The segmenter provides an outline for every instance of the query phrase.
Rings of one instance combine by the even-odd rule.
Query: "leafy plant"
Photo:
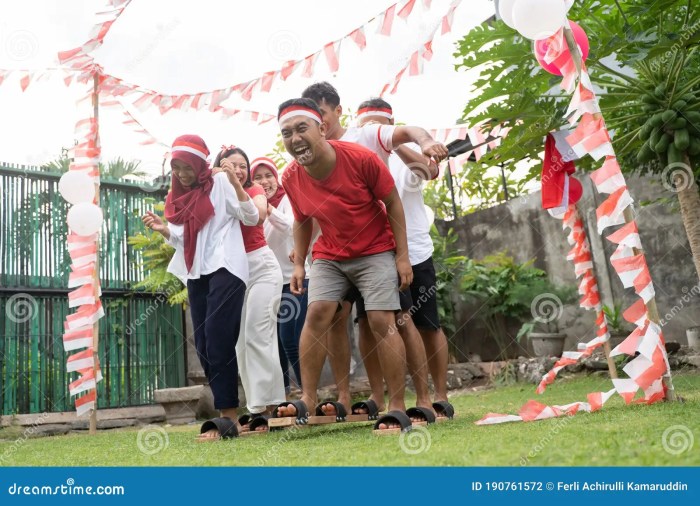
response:
[[[136,251],[141,251],[143,260],[142,266],[148,275],[133,287],[136,289],[141,289],[154,293],[165,293],[168,297],[168,301],[171,305],[187,303],[187,288],[183,286],[179,279],[167,272],[167,267],[175,251],[165,240],[161,234],[144,228],[144,231],[128,238],[128,242]],[[163,202],[154,203],[154,212],[162,214],[165,206]]]
[[[643,172],[659,173],[678,198],[696,269],[700,274],[700,195],[695,181],[700,173],[700,7],[692,0],[660,0],[653,2],[620,2],[616,0],[581,0],[573,4],[568,16],[581,24],[588,34],[590,51],[586,64],[600,100],[600,104],[622,171],[632,174]],[[498,149],[486,153],[481,162],[494,165],[500,161],[512,166],[519,160],[537,161],[543,148],[543,139],[548,132],[568,125],[564,115],[571,98],[559,90],[560,79],[541,69],[532,54],[532,44],[499,20],[474,27],[459,43],[457,68],[476,69],[481,73],[474,85],[474,94],[464,112],[462,121],[471,124],[501,125],[512,128]],[[579,170],[590,170],[601,166],[588,156],[576,162]],[[526,177],[533,180],[538,177],[539,165],[534,165]]]
[[[456,328],[455,296],[459,298],[458,282],[467,259],[460,252],[457,246],[458,237],[454,230],[450,228],[444,236],[440,235],[436,227],[432,224],[430,232],[434,247],[433,260],[436,269],[437,289],[436,296],[440,321],[448,340],[450,355],[457,356],[457,349],[454,339]]]
[[[553,284],[545,278],[537,280],[524,291],[522,287],[516,287],[515,292],[523,291],[522,296],[526,301],[530,300],[530,312],[532,317],[521,326],[516,336],[518,343],[525,336],[537,330],[552,334],[560,333],[559,322],[564,305],[576,299],[577,287],[569,285],[559,286]]]
[[[501,252],[480,260],[467,259],[461,281],[461,290],[467,299],[480,305],[476,315],[484,324],[489,334],[495,341],[502,356],[511,343],[511,338],[506,330],[508,320],[516,319],[521,320],[530,313],[530,307],[532,299],[546,283],[545,272],[532,266],[532,260],[519,264],[511,257]]]
[[[616,302],[613,307],[607,305],[603,305],[602,309],[606,319],[608,329],[611,333],[618,334],[622,334],[626,332],[626,326],[622,317],[622,304]]]

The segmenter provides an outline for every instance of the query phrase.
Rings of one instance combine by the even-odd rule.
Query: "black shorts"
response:
[[[409,311],[416,327],[426,330],[436,330],[440,328],[440,322],[438,313],[437,298],[437,282],[434,264],[431,256],[430,258],[420,263],[413,266],[413,280],[410,289],[413,306]]]
[[[408,289],[399,293],[400,299],[401,311],[409,313],[416,327],[420,329],[431,330],[438,330],[440,326],[437,303],[437,281],[432,257],[425,261],[413,266],[413,282]],[[357,319],[365,317],[366,313],[361,295],[354,286],[344,299],[357,304]]]

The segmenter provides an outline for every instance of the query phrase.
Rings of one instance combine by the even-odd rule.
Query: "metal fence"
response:
[[[58,192],[60,174],[44,172],[29,167],[0,165],[0,317],[0,405],[3,414],[72,411],[73,402],[68,393],[68,384],[77,377],[77,373],[66,373],[66,356],[62,343],[63,321],[69,312],[66,289],[70,260],[65,244],[67,231],[65,220],[67,205]],[[154,389],[185,386],[186,377],[184,319],[182,308],[169,306],[162,295],[137,293],[132,290],[133,285],[143,279],[140,254],[128,247],[127,238],[144,228],[139,218],[154,200],[163,200],[165,192],[129,183],[102,181],[100,199],[104,217],[100,246],[100,274],[103,304],[106,315],[100,322],[99,353],[104,379],[98,386],[98,408],[152,404]]]

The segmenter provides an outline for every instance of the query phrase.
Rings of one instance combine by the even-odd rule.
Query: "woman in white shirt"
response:
[[[193,323],[196,350],[213,394],[215,407],[222,416],[208,421],[201,426],[198,442],[238,436],[240,427],[236,423],[236,410],[239,406],[236,349],[248,276],[248,263],[241,232],[240,224],[255,225],[260,217],[258,211],[232,170],[213,175],[207,164],[208,148],[200,136],[184,135],[177,138],[173,144],[171,157],[172,187],[166,199],[165,214],[168,224],[150,211],[142,219],[146,226],[161,234],[176,251],[167,269],[186,284]]]
[[[251,162],[251,175],[254,182],[260,184],[263,188],[268,201],[267,217],[264,223],[264,230],[266,241],[274,253],[282,270],[283,278],[282,297],[278,317],[278,333],[284,354],[281,358],[283,371],[286,367],[285,358],[292,367],[297,383],[301,387],[301,379],[299,359],[299,341],[305,318],[308,303],[306,291],[302,296],[292,295],[289,283],[294,265],[288,256],[294,247],[293,238],[293,228],[294,218],[289,200],[279,180],[277,166],[272,159],[265,157],[259,157]],[[308,288],[308,278],[304,282],[304,287]],[[310,271],[307,265],[306,273]]]

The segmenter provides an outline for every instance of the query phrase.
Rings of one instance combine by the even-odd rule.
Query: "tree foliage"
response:
[[[661,171],[668,161],[662,156],[650,158],[641,166],[636,157],[645,143],[640,133],[642,127],[653,114],[671,109],[678,100],[689,98],[683,112],[700,111],[700,61],[697,49],[700,41],[700,7],[691,0],[660,0],[653,2],[637,1],[620,3],[610,0],[582,0],[574,3],[568,17],[579,23],[587,33],[590,44],[590,53],[586,62],[593,83],[623,171]],[[567,125],[563,115],[571,99],[559,89],[560,79],[542,70],[533,55],[532,44],[499,20],[474,27],[459,43],[457,68],[479,69],[480,76],[474,85],[475,96],[463,111],[463,121],[472,124],[483,122],[491,126],[499,124],[513,128],[498,149],[490,152],[481,160],[488,164],[504,162],[511,166],[520,159],[538,160],[546,133]],[[590,158],[577,161],[577,167],[583,170],[597,168]],[[528,174],[528,178],[536,178],[541,167],[534,165]]]

